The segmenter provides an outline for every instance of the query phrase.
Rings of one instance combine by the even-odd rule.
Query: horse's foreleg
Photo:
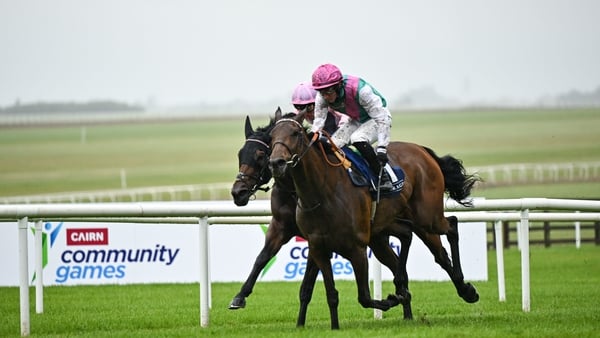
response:
[[[399,298],[395,295],[389,295],[387,300],[375,300],[371,297],[368,276],[368,262],[366,254],[366,250],[355,250],[348,259],[351,263],[354,271],[358,294],[358,302],[365,308],[373,308],[386,311],[390,308],[399,304],[400,302]]]
[[[452,279],[454,283],[458,293],[466,302],[471,303],[478,302],[479,296],[473,285],[469,283],[464,283],[464,277],[460,261],[459,244],[458,221],[454,215],[446,218],[448,220],[450,227],[447,237],[450,246],[452,259],[453,277]]]
[[[326,293],[326,297],[330,313],[331,323],[331,329],[339,329],[338,309],[339,299],[338,291],[335,288],[335,284],[330,260],[331,252],[327,253],[319,252],[313,247],[309,245],[309,260],[312,258],[322,273]],[[303,283],[307,279],[306,274]]]
[[[299,313],[297,321],[297,327],[302,327],[305,325],[307,310],[309,304],[312,298],[315,283],[318,275],[319,269],[315,262],[309,255],[307,260],[307,264],[305,274],[303,279],[301,285],[299,293],[300,307]]]
[[[278,221],[273,218],[270,223],[269,228],[265,237],[265,242],[263,247],[256,259],[252,269],[247,279],[242,286],[239,293],[234,297],[229,305],[229,309],[233,310],[237,309],[244,308],[246,304],[246,299],[251,293],[260,273],[269,261],[274,257],[284,244],[288,242],[295,234],[289,231],[285,231],[286,228],[293,228],[291,227],[286,227],[285,223]]]
[[[377,259],[384,265],[390,269],[394,276],[393,282],[395,286],[395,293],[400,302],[403,304],[403,313],[405,319],[412,319],[411,298],[408,288],[408,276],[406,268],[406,263],[409,249],[412,239],[412,233],[410,229],[407,231],[403,231],[401,236],[398,235],[401,241],[401,250],[398,257],[389,245],[389,236],[382,236],[372,237],[370,246]]]

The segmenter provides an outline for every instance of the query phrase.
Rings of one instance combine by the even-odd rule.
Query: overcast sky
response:
[[[339,66],[343,72],[364,77],[389,99],[413,89],[430,86],[443,96],[466,100],[494,100],[500,98],[527,100],[572,89],[590,91],[600,86],[600,0],[388,0],[384,1],[262,0],[181,1],[177,0],[0,0],[0,106],[12,105],[18,98],[21,102],[44,101],[81,101],[111,99],[144,104],[151,99],[162,105],[227,102],[240,99],[260,102],[275,99],[289,100],[293,87],[301,81],[310,80],[311,73],[320,64],[330,62]]]

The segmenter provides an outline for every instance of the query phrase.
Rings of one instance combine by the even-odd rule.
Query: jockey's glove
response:
[[[320,142],[323,143],[328,143],[328,138],[324,135],[320,132],[322,131],[316,131],[315,133],[318,135],[316,139]],[[312,139],[314,136],[314,134],[308,134],[309,138]]]
[[[381,165],[382,166],[386,166],[385,165],[388,161],[387,152],[387,148],[383,146],[378,146],[376,150],[377,159]]]

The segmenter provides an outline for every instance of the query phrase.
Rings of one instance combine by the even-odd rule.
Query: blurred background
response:
[[[309,81],[312,71],[322,63],[335,63],[345,73],[363,77],[385,96],[394,115],[393,138],[432,146],[438,153],[451,153],[462,159],[468,168],[481,173],[489,184],[475,193],[485,197],[598,197],[600,126],[600,27],[597,23],[600,3],[592,0],[414,1],[250,1],[124,1],[26,0],[15,2],[0,0],[0,193],[5,202],[55,200],[47,194],[70,200],[229,199],[228,190],[237,172],[237,151],[243,142],[243,116],[250,115],[257,126],[266,124],[278,105],[291,112],[290,95],[300,81]]]
[[[286,105],[296,83],[309,80],[313,70],[321,63],[335,63],[345,73],[363,77],[385,95],[393,109],[470,106],[474,105],[515,106],[598,105],[600,101],[600,28],[597,24],[600,3],[593,0],[535,0],[379,1],[372,3],[361,1],[326,1],[307,0],[292,2],[265,0],[251,2],[240,0],[216,1],[126,1],[27,0],[18,2],[0,1],[0,107],[39,102],[83,102],[109,100],[150,110],[193,111],[199,114],[232,113],[271,110],[274,105]]]

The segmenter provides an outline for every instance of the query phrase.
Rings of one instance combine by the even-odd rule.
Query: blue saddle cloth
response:
[[[347,146],[341,148],[352,165],[347,171],[351,180],[355,186],[363,187],[365,186],[369,186],[371,192],[375,195],[377,188],[378,174],[373,173],[365,159],[359,154]],[[389,163],[384,168],[388,173],[392,181],[393,189],[389,191],[381,191],[381,196],[387,196],[396,195],[400,193],[404,185],[405,174],[403,168],[396,166],[391,167]]]

